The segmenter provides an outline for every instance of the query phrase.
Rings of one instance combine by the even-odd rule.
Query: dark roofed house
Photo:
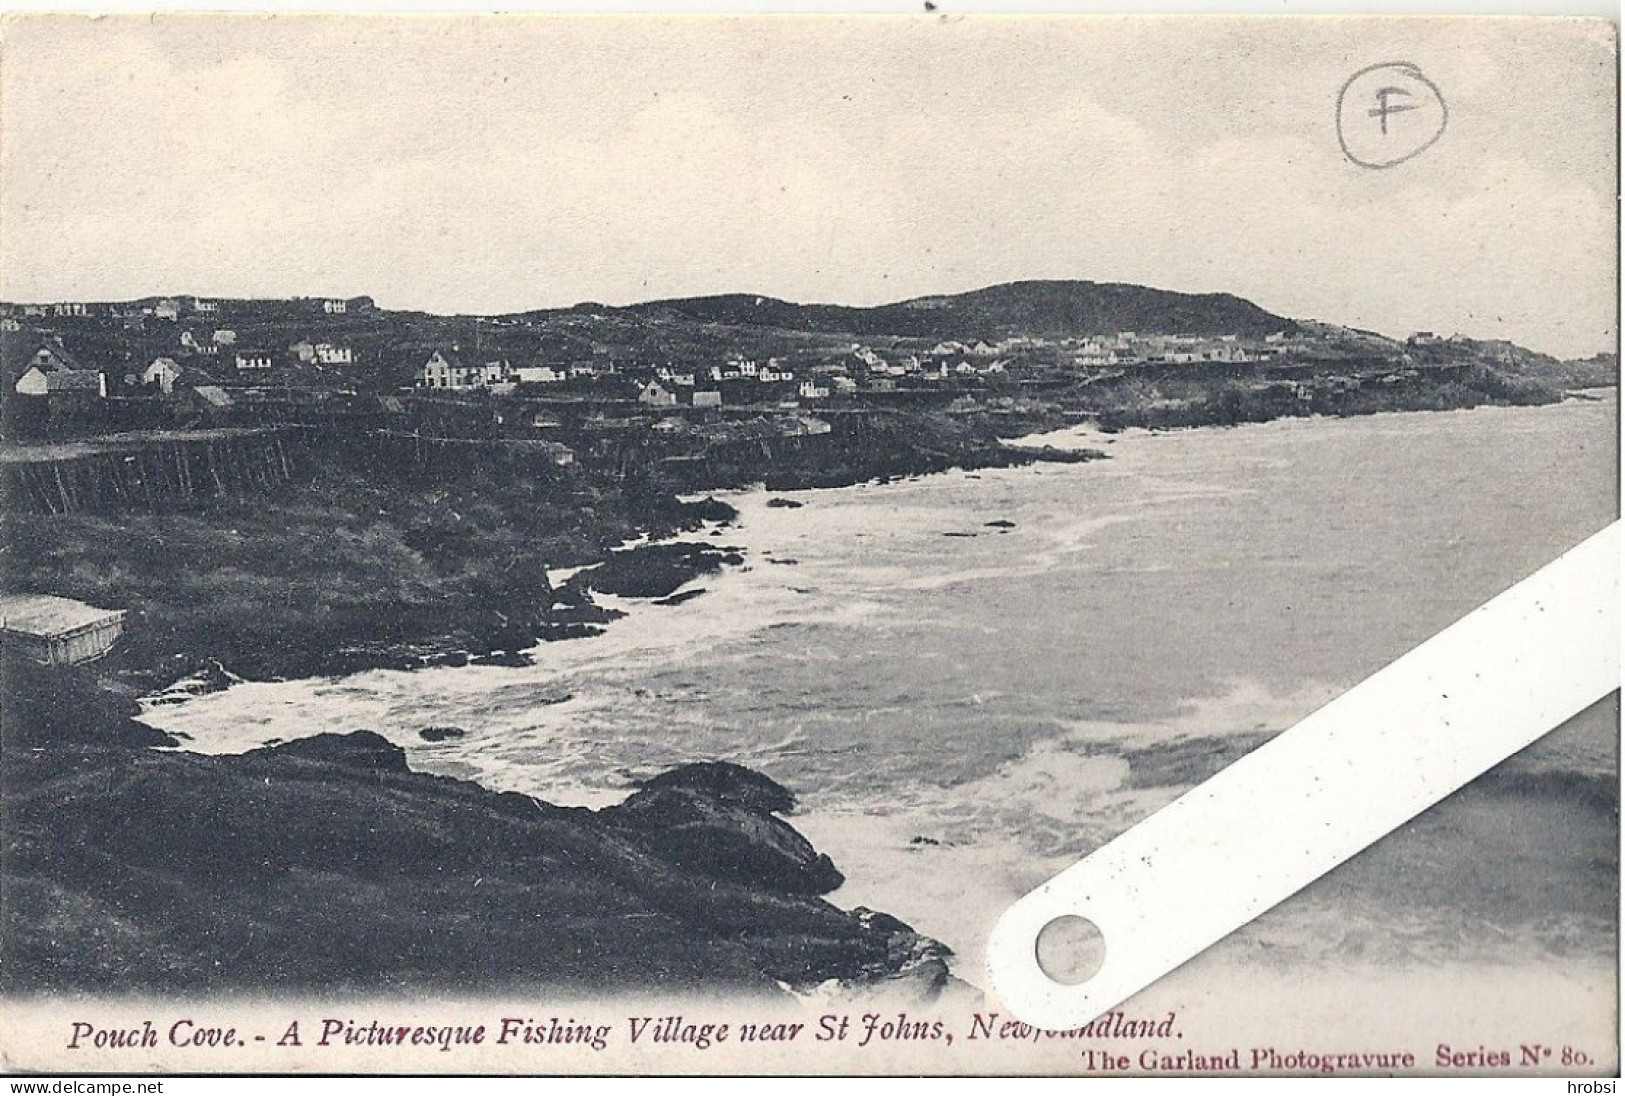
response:
[[[220,384],[216,377],[193,365],[178,365],[167,359],[156,360],[144,376],[147,384],[156,382],[162,395],[183,403],[194,403],[193,394],[200,386],[214,386]],[[160,364],[167,361],[167,365]]]
[[[55,393],[89,394],[104,398],[106,394],[105,376],[98,370],[85,368],[63,349],[59,343],[47,342],[41,344],[30,357],[28,366],[13,387],[19,395],[46,396]]]
[[[105,397],[106,391],[105,376],[98,371],[86,370],[64,370],[46,374],[47,394],[66,393],[78,393]]]
[[[125,611],[105,610],[75,600],[47,595],[16,594],[0,596],[0,640],[6,648],[44,666],[78,665],[98,659],[107,654],[122,633]]]
[[[196,396],[204,403],[213,408],[220,409],[227,409],[233,406],[233,401],[230,395],[223,389],[215,385],[198,385],[193,390]]]
[[[222,426],[230,423],[237,403],[231,394],[216,384],[195,384],[184,390],[184,401],[188,410],[199,415],[203,421],[213,426]]]

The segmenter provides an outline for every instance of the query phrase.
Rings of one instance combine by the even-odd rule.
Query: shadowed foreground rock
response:
[[[769,887],[793,894],[820,895],[837,889],[845,880],[827,856],[819,853],[794,828],[773,815],[792,811],[795,798],[782,786],[751,770],[722,761],[686,765],[649,780],[624,803],[598,815],[636,846],[672,863],[714,878]]]
[[[840,873],[775,813],[793,805],[791,794],[764,777],[731,764],[690,765],[648,782],[624,804],[594,813],[409,770],[402,750],[374,733],[329,734],[228,758],[84,741],[22,746],[10,734],[3,758],[5,860],[0,975],[6,990],[167,991],[440,989],[494,991],[559,986],[669,991],[708,987],[771,991],[833,979],[869,983],[906,975],[928,990],[947,981],[942,950],[893,920],[841,911],[816,896],[840,884]]]

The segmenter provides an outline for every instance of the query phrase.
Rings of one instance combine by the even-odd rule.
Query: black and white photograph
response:
[[[849,1074],[1613,1077],[1619,1072],[1619,556],[1619,382],[1618,27],[1607,17],[1001,15],[930,4],[892,14],[10,14],[0,36],[0,1067],[33,1074]],[[1016,940],[1054,986],[1122,985],[1081,1013],[1043,1012],[1000,974],[999,919],[1052,880],[1056,932]],[[1162,844],[1121,870],[1061,875],[1146,825]],[[1086,920],[1116,897],[1148,904],[1143,918]],[[1163,964],[1119,984],[1117,963],[1161,949]]]

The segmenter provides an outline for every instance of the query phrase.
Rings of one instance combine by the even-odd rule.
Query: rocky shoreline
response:
[[[841,872],[785,821],[795,797],[766,777],[722,760],[686,765],[646,780],[619,805],[592,812],[410,770],[403,751],[372,731],[342,729],[225,758],[196,755],[137,719],[139,695],[177,700],[243,679],[339,675],[364,670],[521,659],[538,640],[592,637],[622,613],[595,600],[599,594],[669,605],[703,593],[691,581],[745,561],[725,536],[738,513],[715,498],[683,503],[666,484],[585,476],[551,482],[475,461],[455,480],[318,461],[271,498],[228,499],[166,512],[16,516],[3,552],[4,582],[129,610],[118,656],[91,669],[50,671],[6,657],[0,757],[5,869],[0,878],[0,987],[10,992],[494,989],[542,986],[781,993],[834,982],[863,987],[885,982],[926,1000],[952,985],[947,948],[881,912],[839,910],[821,897],[842,884]],[[792,479],[831,484],[973,466],[1091,458],[976,444],[930,447],[922,433],[876,463],[868,450],[805,459]],[[555,586],[548,570],[574,569]]]
[[[254,681],[481,662],[516,663],[539,641],[591,638],[620,614],[595,602],[594,593],[670,600],[686,582],[741,561],[720,542],[681,550],[655,543],[690,533],[723,538],[737,513],[714,497],[684,503],[675,484],[635,473],[621,478],[587,470],[559,477],[470,455],[456,476],[346,460],[342,453],[311,445],[296,478],[267,497],[218,498],[168,511],[10,515],[0,566],[0,588],[46,592],[129,611],[126,633],[106,677],[129,696],[155,694],[182,679],[224,671]],[[699,491],[764,482],[780,488],[831,486],[965,468],[1098,459],[1102,454],[1011,448],[924,418],[834,445],[807,444],[793,452],[741,452],[717,463],[696,486]],[[577,577],[554,588],[547,574],[572,567]]]
[[[276,499],[230,500],[171,514],[17,516],[4,547],[7,586],[42,589],[132,610],[122,663],[86,674],[6,666],[0,764],[5,855],[0,981],[7,990],[493,989],[537,985],[689,989],[709,986],[772,993],[824,984],[897,982],[928,998],[953,985],[946,948],[882,913],[839,910],[821,897],[841,885],[840,871],[785,821],[795,797],[765,776],[716,760],[647,778],[623,803],[594,812],[410,770],[401,750],[370,730],[343,729],[226,758],[158,748],[178,743],[133,719],[135,697],[190,675],[206,690],[234,679],[334,675],[370,669],[520,658],[538,640],[591,637],[621,615],[595,594],[670,604],[701,594],[692,580],[745,562],[726,536],[737,512],[714,498],[685,503],[652,481],[543,483],[475,464],[459,479],[423,481],[338,466],[315,466]],[[1098,453],[983,445],[938,450],[913,437],[884,475],[1100,458]],[[857,466],[810,459],[768,477],[785,488],[854,481]],[[575,568],[555,585],[548,569]]]
[[[593,812],[411,770],[401,749],[371,731],[333,732],[223,758],[150,748],[165,741],[83,675],[59,676],[9,664],[0,776],[6,856],[0,896],[0,988],[7,992],[508,991],[541,987],[685,992],[709,988],[774,995],[829,983],[887,987],[930,1000],[951,984],[947,949],[881,913],[839,910],[821,897],[842,884],[840,872],[782,818],[796,806],[792,793],[759,773],[720,761],[686,765],[643,781],[622,804]]]

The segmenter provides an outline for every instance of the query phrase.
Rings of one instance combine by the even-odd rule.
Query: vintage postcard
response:
[[[0,24],[0,648],[0,1059],[9,1072],[479,1074],[1616,1075],[1619,1065],[1619,677],[1537,741],[1118,1005],[1060,1028],[1036,1023],[989,978],[988,937],[1011,904],[1618,519],[1617,27],[1589,18],[1233,18],[956,14],[887,16],[14,16]],[[1225,855],[1244,836],[1305,837],[1264,795],[1242,825],[1187,836],[1228,888],[1250,883]],[[1087,979],[1088,938],[1039,957],[1058,980]],[[1598,647],[1560,636],[1530,653],[1561,665]]]

